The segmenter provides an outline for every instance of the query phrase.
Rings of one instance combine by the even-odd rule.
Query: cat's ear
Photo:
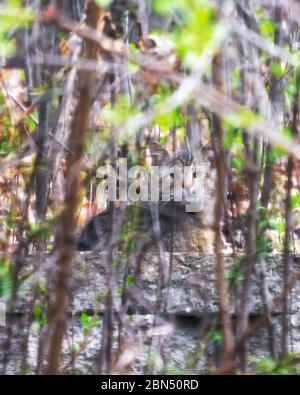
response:
[[[155,141],[150,144],[150,152],[153,166],[161,166],[165,165],[169,162],[170,158],[169,152],[168,152],[166,148],[165,148],[159,143]]]

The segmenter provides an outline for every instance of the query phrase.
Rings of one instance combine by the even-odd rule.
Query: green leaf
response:
[[[277,76],[275,77],[280,77],[282,74],[281,64],[276,62],[271,65],[271,71],[272,75]]]
[[[245,263],[244,259],[240,259],[233,265],[232,269],[227,271],[226,274],[226,280],[231,283],[241,284],[244,278],[244,276],[245,268],[244,270]]]
[[[233,157],[231,161],[232,167],[240,172],[244,169],[244,158],[240,155]]]
[[[89,315],[85,312],[83,312],[80,317],[81,323],[83,327],[84,334],[87,335],[90,330],[99,325],[100,325],[101,321],[98,316],[93,316]]]
[[[238,112],[234,113],[230,113],[224,116],[224,120],[227,125],[227,127],[230,126],[238,128],[243,128],[247,129],[248,128],[259,122],[260,118],[259,116],[247,108],[245,107]]]
[[[21,8],[22,4],[22,0],[8,0],[7,2],[7,6],[13,8]]]
[[[127,281],[126,281],[128,286],[133,286],[135,283],[135,277],[132,275],[128,275],[127,277]]]
[[[233,90],[238,89],[238,88],[240,85],[241,77],[241,73],[240,69],[234,69],[231,74],[231,86]]]
[[[26,27],[35,20],[36,16],[34,12],[27,7],[22,7],[22,0],[8,0],[5,5],[0,6],[0,35],[1,51],[1,55],[10,56],[14,53],[14,41],[8,38],[9,32],[18,28]]]
[[[270,228],[270,225],[268,220],[262,220],[264,221],[260,221],[259,226],[260,231],[262,231],[266,230]]]
[[[172,1],[168,0],[154,0],[153,3],[154,10],[159,13],[164,14],[168,14],[168,13],[177,11],[180,12],[190,12],[195,11],[196,8],[201,8],[206,7],[210,4],[208,0],[176,0]]]
[[[260,31],[262,35],[267,37],[271,37],[273,36],[276,29],[276,25],[273,21],[266,19],[265,19],[261,21],[260,26]]]
[[[223,340],[223,336],[221,331],[216,330],[212,332],[211,332],[209,336],[210,341],[215,344],[217,345],[221,344]]]
[[[0,259],[0,296],[4,301],[8,301],[9,300],[11,296],[12,286],[12,281],[10,269],[11,267],[11,262],[10,262],[6,259]]]
[[[179,0],[175,1],[163,0],[154,0],[154,8],[158,13],[170,15],[176,15],[178,20],[180,18],[180,26],[174,29],[173,40],[178,53],[181,57],[185,65],[192,68],[199,57],[206,48],[208,44],[211,40],[215,31],[216,25],[215,9],[208,0]]]
[[[83,312],[81,315],[80,320],[81,318],[81,322],[83,326],[88,326],[88,325],[90,321],[90,317],[87,313]]]
[[[281,157],[285,154],[285,151],[279,147],[272,147],[269,153],[269,155],[267,159],[269,161],[269,165],[274,165],[277,161]]]
[[[258,368],[261,372],[269,374],[273,373],[277,366],[277,360],[274,358],[265,358],[258,362]]]
[[[101,7],[107,8],[112,2],[112,0],[95,0],[96,4]]]
[[[35,321],[39,324],[40,327],[44,326],[46,323],[46,317],[44,311],[44,307],[40,305],[38,305],[34,307],[33,312],[34,317]]]
[[[300,194],[299,192],[295,192],[291,197],[292,207],[293,209],[298,208],[300,208]]]
[[[243,147],[243,143],[242,130],[239,128],[235,128],[228,125],[228,127],[227,128],[225,124],[225,130],[226,130],[224,142],[226,146],[228,149],[232,149],[235,147],[240,148],[241,150],[245,149]]]
[[[270,226],[279,233],[282,234],[285,232],[285,221],[281,218],[272,218],[274,219],[270,219],[269,222]]]

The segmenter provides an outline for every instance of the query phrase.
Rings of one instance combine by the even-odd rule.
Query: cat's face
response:
[[[149,147],[151,163],[151,169],[154,166],[159,167],[159,177],[162,190],[161,199],[166,200],[167,192],[164,197],[164,190],[167,190],[169,184],[170,192],[170,199],[183,204],[187,212],[202,212],[204,208],[207,184],[206,178],[211,176],[213,172],[210,171],[211,165],[207,158],[202,158],[205,160],[194,160],[192,153],[188,150],[183,150],[170,154],[162,145],[157,142],[152,142]]]

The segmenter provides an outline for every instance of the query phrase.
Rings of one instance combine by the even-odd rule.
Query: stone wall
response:
[[[186,372],[201,373],[208,369],[215,367],[218,361],[220,339],[219,334],[220,322],[218,308],[218,299],[215,280],[215,257],[206,255],[173,253],[172,272],[169,284],[159,295],[163,303],[158,303],[158,257],[154,255],[145,255],[141,262],[140,273],[134,278],[130,267],[123,263],[115,268],[116,273],[114,299],[115,324],[113,337],[115,353],[118,357],[114,367],[117,372],[130,373]],[[107,271],[104,255],[78,254],[76,265],[68,330],[64,345],[63,366],[65,372],[98,373],[101,356],[101,323],[84,325],[82,313],[102,318],[104,310],[104,297],[107,287]],[[35,372],[38,357],[37,346],[43,339],[43,330],[39,332],[38,319],[32,319],[32,306],[38,306],[44,299],[49,277],[52,258],[48,257],[22,287],[16,308],[7,314],[7,328],[0,328],[2,344],[2,370],[6,366],[6,373],[19,373],[26,368],[28,372]],[[263,267],[266,280],[267,294],[270,302],[282,292],[282,257],[278,255],[267,258],[257,269]],[[290,351],[300,353],[300,285],[298,281],[292,291],[290,305]],[[255,359],[269,356],[268,343],[268,335],[265,327],[261,327],[249,340],[249,370],[253,370]],[[259,277],[253,274],[250,303],[250,320],[254,320],[263,312]],[[272,315],[272,319],[276,352],[280,352],[281,320],[281,309],[277,308]],[[238,282],[230,282],[232,318],[234,324],[236,319],[239,290]],[[238,272],[237,260],[229,256],[223,256],[228,273]],[[126,301],[121,298],[125,269],[130,274],[127,283]],[[295,256],[292,263],[293,272],[299,270],[299,259]],[[118,350],[118,336],[120,328],[120,321],[123,348]],[[11,345],[4,342],[9,328],[12,339]],[[164,262],[170,262],[170,254],[165,253]],[[71,350],[76,350],[76,358],[72,361]],[[32,258],[32,263],[36,265],[36,260]],[[29,347],[26,352],[26,341]],[[48,296],[51,300],[51,291]]]

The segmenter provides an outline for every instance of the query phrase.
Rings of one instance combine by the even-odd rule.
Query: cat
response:
[[[213,253],[213,240],[212,221],[214,206],[214,197],[211,188],[211,184],[206,181],[212,177],[213,171],[206,160],[206,167],[204,187],[204,209],[199,212],[190,212],[186,210],[187,204],[186,198],[193,187],[193,182],[183,184],[182,201],[175,201],[172,187],[170,199],[166,201],[161,200],[161,194],[158,202],[141,201],[129,204],[124,209],[110,203],[107,209],[92,218],[81,231],[77,246],[77,251],[103,251],[107,245],[112,232],[113,217],[115,220],[119,215],[123,216],[121,234],[126,229],[134,240],[149,240],[149,248],[155,244],[155,215],[159,223],[160,232],[159,237],[166,251],[189,251],[207,253]],[[149,146],[152,166],[163,166],[167,169],[173,166],[192,166],[193,158],[189,150],[181,151],[171,155],[159,142],[152,142]]]

